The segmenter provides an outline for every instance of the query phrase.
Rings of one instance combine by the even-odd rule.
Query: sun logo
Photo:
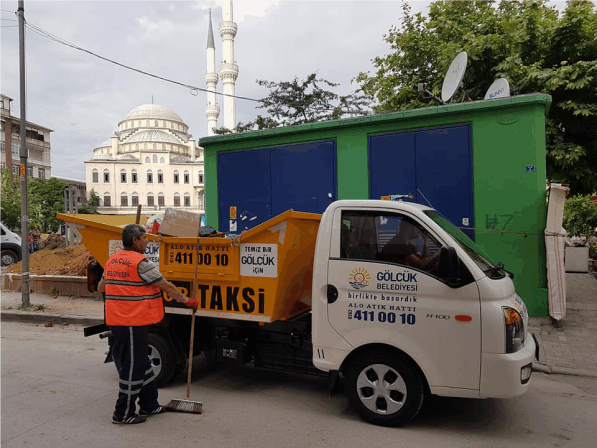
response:
[[[352,287],[356,289],[360,289],[369,285],[370,276],[367,270],[362,268],[354,268],[349,275],[349,282]]]

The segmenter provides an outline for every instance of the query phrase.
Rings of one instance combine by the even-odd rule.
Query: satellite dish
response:
[[[504,78],[499,78],[493,82],[487,91],[485,95],[484,100],[488,100],[493,99],[509,97],[510,95],[510,89],[509,82]]]
[[[441,98],[444,103],[450,100],[458,88],[466,70],[467,60],[467,55],[466,51],[462,51],[453,60],[449,67],[444,80],[442,88]]]

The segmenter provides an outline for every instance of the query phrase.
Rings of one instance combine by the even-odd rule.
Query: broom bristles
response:
[[[185,412],[198,414],[202,414],[202,403],[194,401],[178,399],[173,399],[165,406],[168,411],[175,412]]]

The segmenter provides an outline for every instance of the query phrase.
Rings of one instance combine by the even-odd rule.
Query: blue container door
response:
[[[472,164],[469,125],[430,130],[416,133],[416,166],[417,188],[416,202],[421,204],[430,205],[439,211],[458,227],[474,228],[474,216],[472,186]],[[462,230],[472,238],[474,231]]]
[[[416,172],[414,168],[416,164],[415,137],[415,132],[407,132],[397,134],[377,135],[369,137],[369,157],[370,199],[379,199],[383,196],[394,195],[413,195],[414,199],[416,192]],[[410,201],[405,197],[404,200]]]
[[[270,169],[270,152],[266,150],[253,150],[218,154],[218,191],[219,231],[237,233],[247,230],[271,218]],[[230,207],[237,207],[236,230],[230,230]]]
[[[336,200],[336,149],[334,141],[323,141],[276,147],[271,149],[271,182],[272,216],[275,216],[289,209],[297,211],[316,213],[322,213],[330,203]]]
[[[218,154],[218,193],[219,231],[237,233],[250,229],[285,211],[292,209],[305,212],[322,213],[330,203],[336,200],[336,150],[335,141],[316,142]],[[237,207],[236,229],[230,227],[230,207]]]
[[[369,136],[369,158],[370,198],[375,199],[388,195],[413,195],[413,202],[431,206],[439,211],[458,227],[474,227],[472,183],[472,166],[470,125],[456,126],[373,136]],[[473,231],[465,231],[469,236],[473,236]]]

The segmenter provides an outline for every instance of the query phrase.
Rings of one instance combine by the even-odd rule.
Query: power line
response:
[[[196,87],[166,78],[132,67],[126,65],[102,56],[78,46],[59,37],[54,35],[27,21],[26,27],[32,31],[48,39],[80,51],[84,52],[101,59],[114,64],[130,70],[168,82],[182,86],[191,89],[191,91],[199,91],[213,93],[224,96],[232,97],[245,100],[257,102],[261,102],[263,101],[250,98],[211,91],[207,89]]]

